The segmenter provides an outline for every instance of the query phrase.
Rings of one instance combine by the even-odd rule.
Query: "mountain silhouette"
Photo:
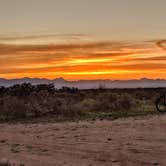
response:
[[[58,89],[64,86],[71,87],[75,87],[81,89],[95,89],[101,87],[101,86],[105,88],[151,88],[166,87],[166,80],[162,79],[152,79],[144,78],[140,79],[124,80],[84,80],[72,81],[68,81],[61,77],[52,80],[43,78],[33,78],[23,77],[25,78],[12,79],[8,79],[0,78],[0,86],[4,86],[7,87],[11,86],[15,84],[30,83],[34,85],[39,84],[54,84],[57,89],[58,87]]]

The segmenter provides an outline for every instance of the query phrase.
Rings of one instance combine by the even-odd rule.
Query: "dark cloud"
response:
[[[103,42],[93,42],[91,43],[70,44],[62,44],[56,45],[52,44],[34,45],[25,45],[15,44],[17,45],[11,44],[0,44],[0,55],[9,54],[16,54],[26,52],[26,53],[31,52],[40,52],[40,53],[44,52],[48,52],[65,51],[69,51],[79,49],[93,49],[97,48],[97,49],[101,48],[105,48],[107,47],[111,48],[112,46],[116,44],[117,43]]]
[[[166,50],[166,40],[158,40],[157,42],[156,40],[156,45],[164,50]]]
[[[135,53],[137,51],[147,51],[146,48],[146,46],[140,48],[140,45],[137,46],[135,43],[132,46],[130,43],[124,42],[91,42],[83,43],[79,42],[81,43],[69,44],[41,44],[43,45],[35,44],[30,45],[28,44],[6,44],[0,43],[0,55],[10,54],[29,53],[27,52],[34,53],[50,52],[65,51],[75,51],[77,50],[81,52],[87,52],[88,55],[89,50],[93,51],[97,50],[102,51],[106,51],[110,52],[114,51],[118,51],[120,52],[119,54],[123,52],[123,49],[132,49],[131,51]],[[114,53],[117,54],[118,56],[118,53]],[[97,52],[96,55],[98,54]],[[114,54],[113,52],[112,55]]]

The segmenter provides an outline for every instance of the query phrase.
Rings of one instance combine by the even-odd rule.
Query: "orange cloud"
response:
[[[166,50],[166,40],[158,40],[157,42],[156,40],[156,45],[164,50]]]
[[[85,42],[79,42],[71,44],[42,44],[44,45],[36,44],[0,44],[0,77],[12,78],[21,77],[42,77],[53,78],[62,76],[67,79],[88,79],[109,78],[122,79],[133,78],[148,77],[153,78],[155,77],[154,73],[156,74],[156,78],[166,78],[164,74],[166,71],[166,61],[165,51],[157,48],[163,44],[163,41],[158,42],[153,42]]]

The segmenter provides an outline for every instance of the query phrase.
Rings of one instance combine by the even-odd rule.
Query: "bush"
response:
[[[122,94],[124,95],[120,95],[117,101],[117,106],[120,108],[118,109],[126,110],[130,110],[135,104],[135,102],[132,97],[128,94]]]
[[[154,108],[154,101],[156,100],[157,94],[163,93],[166,89],[110,89],[112,90],[107,89],[83,90],[79,90],[74,88],[70,88],[64,87],[62,89],[58,90],[54,88],[53,84],[45,85],[38,85],[34,86],[30,84],[24,84],[20,85],[15,85],[12,87],[7,88],[3,87],[0,87],[0,119],[3,120],[21,119],[31,117],[39,117],[48,115],[53,114],[57,117],[78,118],[85,116],[94,115],[99,115],[99,116],[104,114],[109,115],[113,115],[119,116],[118,112],[127,114],[136,108],[141,111],[143,104],[148,106],[145,108]]]
[[[94,111],[97,109],[98,105],[98,103],[95,99],[87,98],[88,99],[83,99],[83,100],[73,105],[73,109],[85,112]]]
[[[7,120],[14,119],[18,119],[25,118],[26,116],[26,112],[27,112],[29,108],[22,100],[18,99],[15,97],[7,97],[3,99],[3,103],[0,107],[1,108],[0,111],[0,118],[3,119]]]

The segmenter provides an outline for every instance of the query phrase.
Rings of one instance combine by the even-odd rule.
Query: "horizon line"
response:
[[[9,80],[14,80],[29,79],[44,79],[52,81],[56,80],[61,79],[65,81],[70,81],[68,82],[77,81],[107,81],[105,80],[110,81],[125,81],[136,80],[140,81],[138,80],[165,80],[166,82],[166,79],[164,78],[157,78],[143,77],[139,78],[123,79],[82,79],[74,80],[66,79],[62,77],[58,77],[51,79],[52,78],[37,77],[26,77],[10,78],[6,78],[0,77],[0,79],[8,80],[11,81]]]

